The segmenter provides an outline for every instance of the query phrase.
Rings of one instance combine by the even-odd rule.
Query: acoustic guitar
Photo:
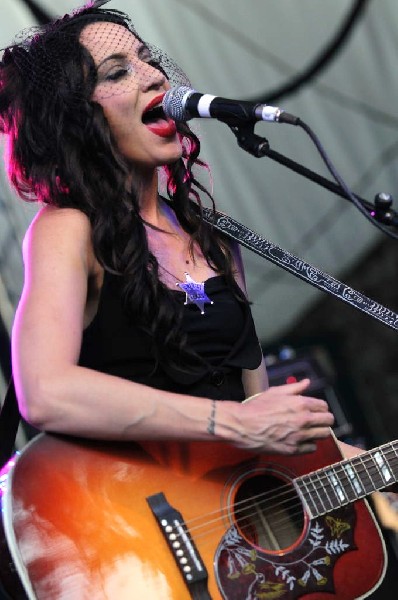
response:
[[[221,443],[107,443],[43,434],[27,445],[8,474],[4,474],[2,503],[4,538],[0,546],[1,580],[10,597],[44,600],[210,600],[352,600],[367,597],[379,585],[385,573],[386,553],[382,537],[364,496],[398,481],[398,441],[391,442],[349,460],[343,460],[333,435],[318,443],[317,452],[289,457],[249,453]]]

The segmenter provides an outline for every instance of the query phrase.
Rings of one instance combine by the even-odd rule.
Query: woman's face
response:
[[[166,119],[162,111],[155,111],[155,107],[160,107],[164,93],[169,89],[168,81],[161,71],[150,64],[151,56],[147,47],[123,26],[109,22],[96,22],[86,26],[80,36],[80,41],[91,54],[97,69],[97,82],[92,99],[101,105],[113,134],[124,157],[138,167],[146,169],[153,169],[161,165],[173,162],[181,157],[182,150],[174,121]]]

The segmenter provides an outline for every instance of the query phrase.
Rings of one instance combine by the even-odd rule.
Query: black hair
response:
[[[169,363],[177,362],[177,356],[186,351],[186,341],[181,329],[182,313],[173,294],[159,279],[157,258],[149,251],[144,223],[139,213],[139,200],[134,182],[130,190],[126,190],[126,180],[132,170],[119,150],[100,105],[91,99],[96,82],[96,72],[92,56],[79,42],[80,33],[89,22],[108,21],[122,25],[140,39],[127,15],[118,11],[92,8],[86,8],[73,15],[68,15],[37,31],[27,41],[11,46],[5,50],[0,67],[0,129],[8,135],[8,170],[10,179],[20,196],[27,201],[39,201],[59,207],[73,207],[86,214],[91,223],[93,248],[97,259],[105,270],[122,278],[124,303],[127,311],[153,337],[159,358]],[[178,130],[184,141],[184,157],[166,166],[168,198],[182,227],[190,236],[192,245],[198,243],[209,265],[218,273],[223,273],[243,303],[245,298],[234,285],[232,259],[228,243],[201,218],[201,194],[206,194],[214,207],[212,197],[194,176],[193,167],[204,164],[199,158],[200,142],[186,124],[178,124]]]

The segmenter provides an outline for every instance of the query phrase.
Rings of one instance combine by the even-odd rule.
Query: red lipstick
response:
[[[166,117],[161,109],[161,105],[165,92],[155,97],[148,103],[143,112],[143,121],[146,127],[154,134],[164,138],[170,137],[174,136],[177,130],[175,123],[173,120]],[[156,107],[159,107],[161,112],[159,115],[154,115],[154,121],[145,121],[145,115]]]

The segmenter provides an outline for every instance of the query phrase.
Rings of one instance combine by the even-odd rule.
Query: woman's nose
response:
[[[162,87],[166,83],[167,79],[164,73],[158,68],[154,66],[146,64],[143,70],[144,72],[142,75],[142,83],[141,85],[142,91],[147,91],[151,89],[156,89]]]

